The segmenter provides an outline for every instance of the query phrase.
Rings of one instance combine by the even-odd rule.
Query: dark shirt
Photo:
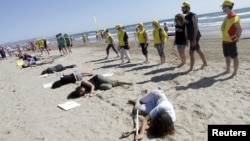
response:
[[[63,75],[60,80],[61,83],[64,84],[75,83],[76,81],[74,74],[73,73],[68,75]]]
[[[194,24],[192,19],[194,15],[195,16],[197,14],[190,12],[189,14],[185,16],[186,23],[187,29],[188,38],[189,40],[193,40],[194,32]],[[197,29],[198,34],[197,32],[197,38],[200,38],[201,36],[199,29]]]
[[[181,45],[186,45],[185,29],[185,25],[182,26],[176,25],[175,28],[176,44]]]

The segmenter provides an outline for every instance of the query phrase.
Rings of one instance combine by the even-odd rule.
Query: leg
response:
[[[237,74],[239,63],[238,57],[235,57],[234,60],[234,71],[232,75],[235,76]]]
[[[71,68],[77,67],[76,66],[76,64],[72,64],[74,65],[64,66],[64,69]]]
[[[124,61],[125,49],[123,47],[120,49],[121,55],[122,64]]]
[[[193,69],[194,64],[195,60],[194,55],[194,51],[190,51],[189,53],[190,57],[190,67],[189,71],[192,71]]]
[[[119,55],[116,49],[113,44],[111,46],[113,50],[117,55],[118,58],[119,56]]]
[[[125,50],[125,55],[128,60],[127,63],[130,63],[130,55],[128,50],[126,48]]]
[[[106,53],[107,55],[106,59],[108,59],[109,53],[109,52],[111,45],[109,44],[106,49]]]
[[[197,52],[201,58],[203,62],[203,66],[202,64],[201,69],[207,66],[207,63],[205,57],[203,53],[199,48],[197,51]]]
[[[225,58],[226,62],[226,71],[224,72],[225,74],[230,73],[230,69],[231,59],[230,57],[227,57]]]

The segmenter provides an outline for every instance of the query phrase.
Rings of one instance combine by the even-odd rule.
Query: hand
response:
[[[196,40],[193,40],[191,46],[192,47],[196,46]]]

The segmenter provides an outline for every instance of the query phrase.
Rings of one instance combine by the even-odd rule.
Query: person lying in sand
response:
[[[22,68],[27,68],[28,67],[40,65],[52,63],[54,60],[55,59],[49,60],[40,60],[40,59],[36,61],[35,60],[25,61],[23,65],[22,64]]]
[[[55,66],[49,67],[43,71],[42,71],[41,75],[42,75],[50,73],[59,72],[69,68],[73,68],[76,67],[76,64],[71,65],[67,66],[63,66],[62,64],[58,64]]]
[[[145,130],[149,129],[154,136],[157,137],[164,137],[167,135],[172,135],[175,133],[174,122],[176,118],[175,112],[173,106],[164,93],[161,89],[155,89],[146,94],[146,95],[139,100],[140,99],[134,100],[136,101],[129,100],[129,102],[131,102],[136,105],[135,106],[136,109],[146,114],[145,118],[143,120],[139,129],[139,133],[136,137],[136,140],[141,140],[144,136]],[[133,129],[133,130],[125,132],[122,133],[122,137],[126,137],[136,132],[136,129]]]
[[[90,76],[94,75],[92,73],[82,72],[78,70],[76,70],[72,73],[67,75],[63,75],[59,78],[61,79],[57,81],[52,84],[52,89],[58,88],[62,86],[63,85],[69,84],[71,83],[75,83],[77,81],[81,81],[83,77]]]
[[[76,88],[75,93],[74,91],[74,96],[77,97],[85,96],[85,97],[89,96],[93,96],[98,89],[101,90],[106,90],[110,89],[114,87],[125,85],[132,85],[132,83],[130,82],[125,82],[117,80],[112,80],[105,77],[101,75],[94,75],[93,77],[88,80],[84,80],[82,81],[80,86]]]

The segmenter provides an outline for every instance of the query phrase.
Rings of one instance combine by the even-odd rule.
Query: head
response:
[[[42,71],[41,75],[47,74],[47,72],[48,74],[47,69],[43,71]]]
[[[120,24],[116,25],[115,27],[117,30],[119,32],[123,30],[123,26]]]
[[[190,6],[189,2],[183,2],[181,6],[183,14],[187,14],[190,10]]]
[[[141,30],[143,29],[143,23],[138,23],[137,26],[138,29]]]
[[[64,34],[64,37],[68,37],[68,35],[66,34]]]
[[[167,135],[171,135],[175,134],[174,122],[173,121],[169,114],[165,112],[163,112],[159,114],[151,121],[151,131],[154,136],[159,137],[165,137]]]
[[[181,14],[177,14],[175,17],[175,23],[178,25],[184,25],[185,23],[185,17]]]
[[[225,0],[221,6],[223,11],[223,12],[228,13],[233,9],[234,3],[232,0]]]
[[[154,28],[158,28],[159,26],[159,21],[158,20],[154,20],[153,22],[152,20],[152,25]]]
[[[84,87],[80,86],[78,87],[77,87],[74,94],[75,94],[75,97],[80,97],[85,95],[86,91],[86,89]]]

